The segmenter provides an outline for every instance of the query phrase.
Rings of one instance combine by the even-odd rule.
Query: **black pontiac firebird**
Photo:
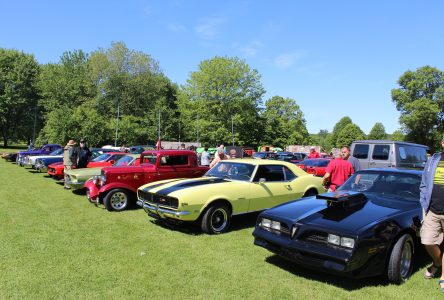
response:
[[[419,187],[421,179],[421,171],[389,169],[368,169],[356,173],[336,192],[323,194],[286,203],[264,211],[259,215],[254,231],[254,244],[265,248],[300,265],[317,270],[356,278],[383,275],[391,282],[400,284],[411,276],[415,241],[419,236],[422,217],[422,211],[419,201]]]

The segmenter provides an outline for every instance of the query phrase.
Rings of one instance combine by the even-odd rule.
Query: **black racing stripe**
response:
[[[211,179],[203,180],[195,180],[183,183],[180,183],[176,185],[157,191],[155,194],[166,196],[171,193],[179,190],[197,186],[210,184],[227,182],[227,180],[220,178],[209,178]]]
[[[165,182],[152,185],[148,187],[142,190],[147,192],[162,185],[171,183],[172,182],[180,180],[183,180],[183,178],[179,178],[172,180],[166,183]]]

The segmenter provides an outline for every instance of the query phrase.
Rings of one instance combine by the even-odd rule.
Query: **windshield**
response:
[[[145,154],[147,155],[143,155],[141,159],[141,164],[147,164],[145,163],[154,164],[155,166],[157,159],[157,155],[155,154]]]
[[[422,178],[419,175],[402,173],[390,172],[364,171],[356,173],[345,182],[338,190],[348,190],[375,194],[381,196],[396,196],[397,198],[414,201],[419,201],[419,193],[420,195],[419,186]]]
[[[255,168],[255,165],[243,163],[231,162],[226,162],[222,161],[217,164],[205,174],[205,176],[214,177],[224,178],[236,180],[246,181],[250,181],[252,175]]]
[[[60,149],[54,150],[54,151],[49,154],[51,155],[59,155],[63,154],[63,148],[58,148]]]
[[[103,154],[102,154],[92,160],[92,161],[96,162],[100,162],[105,161],[111,156],[111,154],[105,153]]]
[[[114,163],[114,166],[126,166],[131,165],[134,159],[132,156],[123,156]]]
[[[302,161],[297,164],[302,164],[306,166],[315,167],[325,167],[329,164],[330,160],[318,159],[306,159]]]

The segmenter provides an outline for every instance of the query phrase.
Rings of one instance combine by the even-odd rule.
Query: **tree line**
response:
[[[4,148],[11,142],[21,142],[31,140],[37,145],[47,141],[62,144],[71,139],[86,138],[90,145],[119,144],[154,144],[159,134],[162,140],[179,141],[198,141],[207,145],[215,145],[219,143],[254,146],[268,144],[283,147],[290,145],[319,145],[326,150],[364,138],[405,140],[425,144],[434,149],[439,143],[443,132],[444,104],[443,72],[430,66],[421,67],[415,71],[407,71],[398,79],[399,88],[392,89],[392,100],[401,114],[400,120],[401,128],[390,135],[386,133],[383,124],[378,121],[367,136],[347,115],[337,122],[331,133],[324,129],[316,134],[308,134],[303,113],[295,100],[276,95],[264,101],[265,90],[261,82],[261,75],[243,60],[236,57],[216,57],[200,62],[198,70],[191,73],[185,84],[179,86],[171,81],[162,71],[158,62],[146,53],[129,49],[123,42],[115,42],[108,48],[86,53],[81,50],[63,52],[58,63],[39,64],[32,55],[12,49],[0,49],[0,126]]]

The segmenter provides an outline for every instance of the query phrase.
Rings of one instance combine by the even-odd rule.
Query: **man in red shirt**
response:
[[[320,156],[320,154],[316,151],[315,147],[311,147],[310,149],[310,153],[308,154],[308,158],[319,158]]]
[[[327,166],[325,175],[323,176],[324,182],[325,187],[329,181],[330,184],[328,191],[333,192],[349,178],[354,172],[353,166],[347,159],[350,153],[348,147],[343,147],[341,150],[341,156],[331,161]]]

